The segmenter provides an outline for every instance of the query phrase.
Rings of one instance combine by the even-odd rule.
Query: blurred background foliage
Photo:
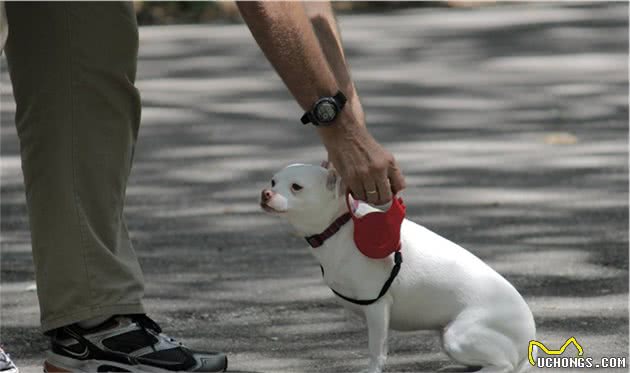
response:
[[[134,2],[139,24],[145,25],[180,24],[221,22],[230,23],[239,23],[241,19],[234,1],[161,1],[157,2],[145,1]],[[414,7],[462,7],[477,6],[489,2],[488,0],[454,0],[450,1],[334,1],[333,6],[338,13],[352,12],[360,12],[383,11]]]

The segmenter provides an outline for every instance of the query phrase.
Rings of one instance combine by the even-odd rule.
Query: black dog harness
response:
[[[374,303],[386,294],[394,280],[399,273],[402,262],[402,255],[399,249],[394,254],[394,266],[391,271],[389,278],[385,282],[381,290],[376,298],[365,300],[359,300],[350,298],[345,296],[331,288],[332,292],[339,297],[349,302],[359,305],[369,305]],[[305,238],[306,240],[312,248],[316,248],[322,246],[325,241],[336,233],[344,225],[351,219],[350,213],[346,213],[338,218],[325,230],[322,233],[306,237]],[[320,265],[322,276],[324,276],[324,268]]]

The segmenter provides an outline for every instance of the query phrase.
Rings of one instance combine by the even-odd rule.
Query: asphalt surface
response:
[[[539,340],[554,349],[575,335],[587,356],[628,356],[628,3],[540,3],[490,6],[477,9],[416,9],[380,14],[359,14],[339,17],[348,55],[372,133],[399,159],[407,178],[408,217],[469,249],[504,275],[525,297],[536,317]],[[287,225],[258,211],[257,196],[275,171],[292,162],[317,162],[326,157],[313,129],[297,123],[301,113],[242,25],[142,27],[138,85],[143,97],[143,119],[125,212],[147,280],[146,305],[167,333],[198,349],[219,349],[229,353],[233,372],[354,372],[363,368],[367,360],[367,336],[362,323],[345,313],[321,281],[319,269],[302,239],[293,235]],[[1,254],[1,342],[24,371],[38,371],[48,343],[39,333],[33,269],[11,89],[4,59],[1,80]],[[442,350],[437,332],[391,333],[387,372],[431,372],[452,363]]]

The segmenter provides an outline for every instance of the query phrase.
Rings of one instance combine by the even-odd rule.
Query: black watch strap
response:
[[[335,95],[331,97],[335,102],[338,110],[337,114],[342,110],[346,103],[347,99],[345,95],[339,90]],[[309,111],[305,112],[301,119],[301,123],[305,125],[309,123],[312,123],[317,126],[321,124],[316,120],[314,113],[313,112],[314,108]]]
[[[305,112],[301,118],[301,123],[305,125],[311,122],[312,122],[310,115],[310,112]]]
[[[338,91],[333,97],[337,103],[339,107],[340,110],[344,107],[347,101],[347,99],[345,95],[340,91]]]

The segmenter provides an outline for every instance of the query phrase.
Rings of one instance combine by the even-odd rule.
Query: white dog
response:
[[[479,372],[521,372],[528,363],[528,343],[535,338],[535,324],[531,311],[522,297],[509,282],[478,258],[460,246],[405,218],[401,227],[401,252],[403,259],[398,275],[393,274],[394,254],[379,260],[368,258],[359,251],[353,239],[353,225],[351,221],[341,226],[318,247],[311,250],[321,265],[325,283],[338,295],[343,305],[364,315],[367,322],[370,359],[367,372],[380,373],[386,360],[388,329],[407,331],[414,330],[441,330],[444,349],[452,359],[464,365],[482,367]],[[311,165],[296,164],[287,167],[273,176],[270,188],[262,190],[260,204],[265,211],[282,216],[304,237],[322,233],[337,219],[349,211],[338,178],[333,170]],[[360,215],[377,210],[362,202],[355,214]],[[369,305],[353,304],[351,299],[373,301]],[[396,277],[389,288],[386,284],[392,276]],[[381,290],[387,291],[379,297]]]

